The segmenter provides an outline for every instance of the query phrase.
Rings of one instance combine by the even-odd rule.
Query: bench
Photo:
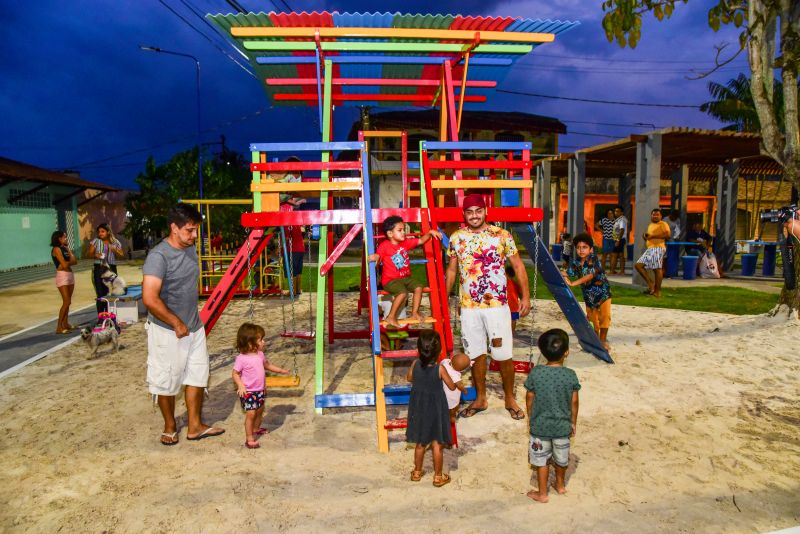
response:
[[[119,323],[134,323],[138,321],[140,314],[144,313],[145,309],[142,300],[142,285],[132,285],[127,287],[127,291],[125,295],[117,296],[108,295],[99,299],[107,302],[109,311],[113,311],[115,314]]]

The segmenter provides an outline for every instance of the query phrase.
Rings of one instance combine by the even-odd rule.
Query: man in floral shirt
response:
[[[471,194],[465,198],[462,206],[467,227],[458,230],[451,235],[448,253],[450,259],[446,275],[446,287],[449,294],[460,273],[460,296],[462,341],[463,349],[473,362],[472,375],[477,394],[476,399],[458,416],[470,417],[488,408],[486,389],[487,355],[491,347],[491,357],[500,364],[506,408],[514,419],[523,419],[525,415],[514,398],[513,391],[515,374],[512,358],[512,343],[511,315],[507,303],[507,280],[505,272],[506,260],[511,264],[520,287],[520,317],[526,316],[530,310],[530,300],[527,274],[511,234],[502,228],[488,224],[486,205],[481,195]]]

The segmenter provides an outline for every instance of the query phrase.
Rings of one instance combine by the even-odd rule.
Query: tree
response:
[[[790,181],[800,191],[800,123],[798,113],[798,70],[800,66],[800,3],[796,0],[720,0],[708,11],[708,24],[715,32],[723,25],[732,24],[741,30],[739,38],[739,52],[746,51],[751,72],[750,90],[761,133],[760,153],[772,158],[782,167],[785,179]],[[689,0],[603,0],[602,7],[605,13],[602,24],[609,42],[615,40],[623,47],[627,45],[635,47],[641,36],[642,15],[651,11],[658,20],[671,17],[677,4],[686,4]],[[789,291],[784,288],[778,303],[796,311],[800,308],[800,290]],[[795,247],[795,265],[800,265],[800,247]],[[783,93],[776,96],[776,87],[781,87]],[[796,274],[800,288],[800,268]],[[775,83],[776,77],[782,82],[780,86]],[[777,105],[782,95],[783,106]]]
[[[174,155],[167,163],[157,165],[152,157],[148,159],[144,172],[137,175],[136,182],[140,188],[139,192],[128,196],[125,206],[131,215],[125,234],[154,237],[165,235],[167,211],[181,199],[195,199],[199,197],[199,188],[197,168],[197,147]],[[208,199],[245,198],[250,197],[249,186],[252,176],[249,170],[249,165],[240,154],[226,149],[223,143],[222,153],[212,159],[203,159],[204,196]],[[235,236],[244,235],[240,222],[242,206],[219,206],[214,208],[212,222],[213,230],[231,236],[233,241],[242,241]]]
[[[743,73],[736,78],[729,80],[725,85],[715,82],[709,82],[708,87],[712,100],[701,105],[700,110],[722,122],[732,123],[724,128],[741,132],[751,132],[758,133],[760,129],[760,124],[750,88],[750,79]],[[775,80],[775,99],[773,103],[780,131],[784,133],[783,94],[783,89],[781,80]]]

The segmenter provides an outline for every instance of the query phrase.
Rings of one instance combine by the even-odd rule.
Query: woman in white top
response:
[[[103,283],[101,276],[107,269],[117,274],[117,258],[124,254],[121,244],[113,235],[109,226],[107,223],[102,223],[96,227],[96,237],[90,243],[89,256],[94,258],[93,275],[93,283],[97,298],[105,297],[108,293],[108,289]],[[96,304],[98,314],[107,310],[107,303],[97,299]]]

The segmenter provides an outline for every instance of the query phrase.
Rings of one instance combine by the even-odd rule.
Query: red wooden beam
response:
[[[263,163],[250,163],[250,171],[268,172],[273,171],[308,171],[331,170],[362,170],[361,162],[357,161],[346,161],[318,162],[315,161],[311,162],[285,162]]]
[[[499,160],[466,160],[462,161],[442,160],[432,160],[427,163],[428,168],[435,169],[520,169],[531,168],[531,162],[518,160],[507,161]]]
[[[277,226],[308,225],[354,224],[363,223],[363,214],[361,210],[355,209],[338,209],[334,210],[275,212],[243,213],[241,219],[242,225],[246,227],[266,227]],[[421,221],[422,213],[420,208],[380,208],[372,210],[373,222],[377,224],[382,222],[390,216],[395,215],[402,217],[405,222],[416,223]]]
[[[372,78],[341,78],[332,80],[332,85],[387,86],[433,86],[438,87],[440,82],[437,80],[413,79],[394,79]],[[317,81],[316,78],[268,78],[264,81],[267,85],[274,86],[309,85],[316,85]],[[472,80],[467,82],[467,87],[488,88],[493,88],[497,86],[497,81],[487,80]]]
[[[425,95],[401,94],[334,94],[331,98],[335,101],[399,101],[422,102],[428,102],[431,98]],[[304,101],[302,100],[316,101],[318,97],[314,94],[274,94],[273,97],[276,101]],[[466,102],[486,102],[486,96],[480,95],[469,95],[464,97]]]
[[[329,270],[333,268],[333,266],[347,247],[361,231],[363,228],[363,224],[356,224],[345,234],[333,250],[320,268],[320,276],[326,276]]]

